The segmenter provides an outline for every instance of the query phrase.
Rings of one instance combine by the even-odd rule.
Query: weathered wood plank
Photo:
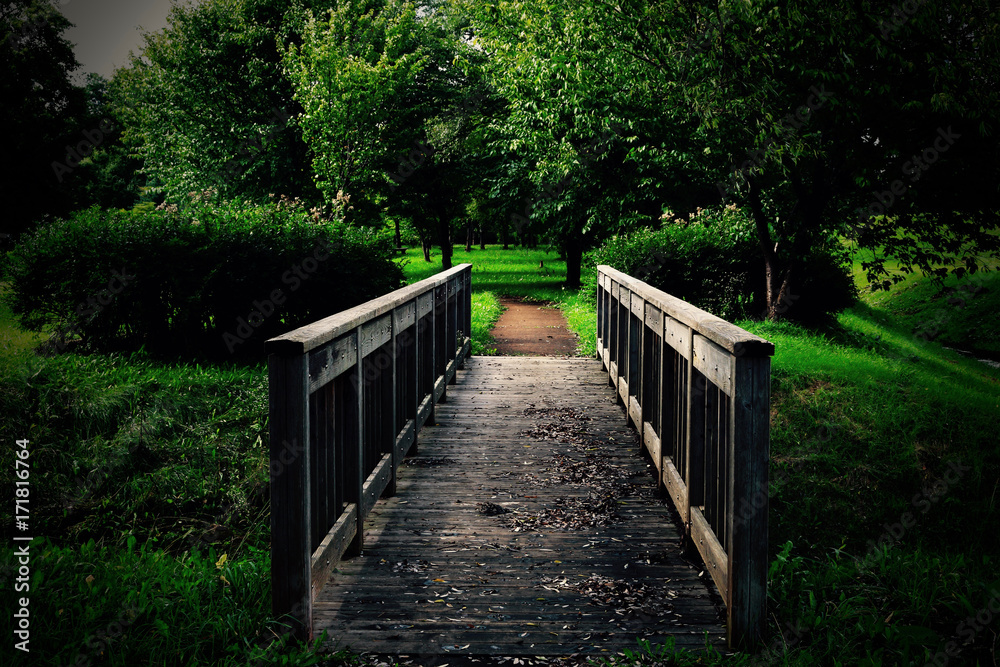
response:
[[[362,510],[365,516],[369,514],[388,485],[391,478],[392,468],[392,454],[384,454],[372,473],[364,483],[362,497]]]
[[[737,359],[734,379],[735,391],[730,418],[730,443],[739,443],[730,449],[729,468],[731,482],[728,505],[730,558],[728,608],[730,643],[742,647],[750,647],[762,640],[766,625],[766,584],[767,578],[769,425],[770,357]],[[733,586],[733,581],[739,581],[743,585]]]
[[[730,584],[729,565],[727,555],[715,535],[700,508],[692,507],[690,511],[692,540],[702,557],[719,591],[728,591]]]
[[[727,350],[739,356],[773,356],[774,348],[772,343],[748,332],[739,327],[660,290],[654,288],[609,266],[601,265],[597,270],[608,275],[612,280],[620,285],[622,291],[636,291],[645,299],[673,318],[692,328]]]
[[[445,655],[563,655],[632,649],[638,636],[663,641],[670,635],[683,647],[702,648],[706,631],[715,647],[722,648],[724,634],[716,590],[704,568],[687,561],[680,547],[677,517],[657,499],[655,468],[639,455],[637,436],[621,420],[622,413],[596,359],[471,358],[448,391],[448,402],[435,406],[435,424],[420,431],[420,454],[405,461],[399,470],[395,496],[378,502],[367,519],[364,556],[343,560],[315,603],[314,628],[359,651]],[[623,614],[581,592],[580,581],[665,591],[661,610]],[[562,530],[556,520],[561,509],[602,496],[604,484],[619,484],[611,523]],[[521,532],[507,519],[549,518]],[[509,512],[492,516],[481,511],[487,501]]]
[[[360,324],[361,356],[366,357],[387,342],[391,341],[392,323],[391,312],[376,318]]]
[[[694,366],[707,380],[724,392],[727,396],[732,396],[734,391],[733,381],[734,375],[734,369],[736,358],[704,336],[695,335],[692,342]]]
[[[386,295],[312,323],[281,336],[270,339],[265,344],[265,350],[269,353],[279,353],[288,355],[305,353],[337,337],[354,329],[364,322],[387,313],[433,287],[444,286],[454,277],[471,269],[471,264],[462,264]]]
[[[357,528],[357,505],[352,503],[342,513],[311,558],[311,580],[313,596],[317,594],[327,582],[331,573],[353,539]]]
[[[354,366],[356,362],[356,338],[352,335],[346,335],[312,351],[309,355],[309,390],[311,394]]]

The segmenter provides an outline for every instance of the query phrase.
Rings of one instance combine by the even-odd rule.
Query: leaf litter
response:
[[[607,444],[589,434],[586,425],[592,418],[571,408],[543,408],[527,407],[522,414],[539,418],[539,424],[520,432],[518,436],[543,441],[557,441],[568,446],[564,451],[552,453],[549,464],[537,473],[521,473],[522,477],[532,485],[546,487],[571,485],[587,487],[587,497],[562,497],[555,500],[554,506],[531,510],[502,508],[504,512],[495,512],[484,506],[492,503],[480,503],[480,513],[492,516],[503,515],[502,524],[514,532],[536,531],[544,528],[560,530],[581,530],[612,525],[622,519],[619,509],[621,498],[635,493],[636,486],[626,481],[630,475],[621,467],[614,464],[614,458],[602,450]]]

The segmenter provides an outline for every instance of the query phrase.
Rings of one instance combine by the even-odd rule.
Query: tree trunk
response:
[[[505,224],[502,228],[501,232],[502,250],[509,250],[508,226]]]
[[[759,245],[763,255],[765,272],[765,298],[767,319],[773,321],[780,319],[782,314],[787,310],[779,299],[788,293],[790,271],[781,272],[778,266],[778,261],[775,244],[772,242],[767,219],[760,197],[760,192],[756,183],[751,178],[750,183],[750,192],[748,200],[753,217]]]
[[[566,284],[567,288],[576,289],[580,287],[581,283],[581,272],[583,248],[581,244],[572,241],[565,249],[567,272]]]
[[[395,245],[397,248],[401,247],[401,238],[400,225],[399,218],[394,218],[395,232]]]
[[[485,231],[483,223],[480,223],[479,230],[480,250],[486,250]]]
[[[442,255],[442,269],[445,270],[452,268],[452,256],[453,252],[452,243],[450,236],[450,227],[448,218],[446,214],[442,212],[439,216],[438,228],[439,242],[441,247]]]
[[[465,252],[471,252],[474,238],[474,227],[471,219],[467,222],[466,229],[466,241]]]
[[[431,257],[430,253],[431,249],[431,244],[426,240],[422,240],[422,248],[425,261],[429,262],[431,261]]]

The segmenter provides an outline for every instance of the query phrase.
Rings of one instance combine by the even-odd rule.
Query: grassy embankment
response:
[[[922,664],[953,642],[951,664],[989,664],[1000,627],[997,564],[1000,559],[1000,534],[996,530],[1000,467],[995,425],[1000,415],[1000,372],[915,335],[933,328],[954,347],[990,350],[978,332],[995,328],[1000,307],[1000,276],[989,273],[976,289],[943,294],[926,280],[912,278],[889,293],[867,296],[823,332],[786,324],[740,323],[776,343],[772,383],[771,612],[783,636],[754,660],[793,664]],[[268,616],[268,531],[266,515],[266,375],[263,367],[167,365],[137,356],[32,356],[29,348],[37,339],[15,332],[9,312],[0,310],[3,367],[0,371],[0,436],[9,448],[17,437],[31,439],[31,531],[49,538],[32,544],[32,664],[74,664],[80,657],[94,664],[245,664],[263,656],[263,664],[314,660],[307,651],[279,649],[271,643],[280,628]],[[593,339],[592,299],[561,289],[563,265],[543,251],[457,250],[454,262],[473,262],[478,346],[488,348],[481,335],[499,314],[497,294],[558,302],[570,316],[570,326]],[[12,518],[6,509],[2,578],[9,584],[14,574],[10,534]],[[407,274],[414,281],[437,270],[411,251]],[[4,488],[13,489],[12,467],[5,467]]]

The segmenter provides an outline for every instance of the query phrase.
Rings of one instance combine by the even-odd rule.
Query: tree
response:
[[[426,243],[436,236],[445,269],[451,266],[453,222],[463,213],[480,159],[471,142],[477,141],[475,120],[481,92],[473,68],[461,69],[455,65],[457,60],[472,61],[477,57],[461,44],[461,18],[436,6],[419,9],[410,2],[371,2],[346,0],[320,19],[309,12],[303,26],[303,44],[290,46],[284,62],[304,111],[298,122],[311,149],[317,184],[328,203],[337,203],[348,219],[370,220],[386,210],[391,216],[410,218]]]
[[[50,4],[42,0],[10,0],[0,5],[0,95],[4,101],[0,111],[0,121],[5,132],[5,154],[0,181],[4,200],[3,233],[17,235],[46,214],[62,215],[73,209],[74,192],[63,185],[63,169],[72,170],[82,157],[75,151],[78,146],[89,155],[88,145],[77,122],[86,114],[83,90],[71,84],[70,75],[79,67],[70,44],[62,34],[72,25]]]
[[[754,2],[599,0],[584,4],[552,0],[545,2],[512,2],[476,9],[476,26],[498,76],[495,82],[511,103],[510,129],[523,141],[541,149],[536,172],[567,173],[576,156],[573,138],[617,126],[631,166],[627,192],[606,193],[621,198],[622,211],[637,221],[662,204],[675,209],[733,200],[753,213],[766,277],[768,317],[781,317],[794,302],[794,285],[810,249],[845,231],[865,247],[882,250],[900,260],[902,269],[942,273],[957,257],[959,273],[981,269],[981,255],[998,250],[997,215],[1000,205],[996,136],[998,63],[995,58],[997,13],[987,2],[927,2],[908,15],[894,16],[880,4],[862,1]],[[865,267],[877,287],[893,281],[881,254]]]
[[[416,95],[418,74],[427,67],[428,58],[422,37],[423,26],[417,21],[414,5],[347,0],[332,8],[325,19],[307,12],[300,45],[292,44],[285,55],[285,71],[295,87],[295,97],[304,111],[296,121],[313,153],[312,164],[317,186],[328,204],[339,204],[343,215],[351,198],[354,206],[376,203],[373,195],[386,187],[382,164],[388,154],[403,153],[422,163],[428,150],[421,142],[421,118],[427,114]]]
[[[524,237],[541,235],[557,246],[567,260],[567,285],[579,287],[582,255],[586,250],[643,215],[645,207],[628,207],[631,197],[619,187],[633,179],[628,173],[626,126],[607,113],[609,106],[602,100],[602,89],[613,83],[599,78],[575,60],[579,45],[572,10],[563,11],[556,3],[514,2],[497,5],[472,2],[466,8],[474,17],[475,42],[485,53],[490,82],[506,102],[504,112],[491,123],[491,149],[508,166],[496,172],[494,194],[508,198],[506,208],[513,227]],[[609,88],[603,94],[613,97]]]
[[[103,208],[132,208],[139,200],[146,179],[141,176],[142,162],[131,155],[128,147],[122,141],[123,123],[111,105],[108,93],[108,80],[95,73],[88,73],[84,87],[87,108],[86,119],[82,123],[94,138],[100,132],[99,141],[90,154],[81,161],[79,167],[68,177],[77,191],[76,198],[77,208],[97,205]]]
[[[299,111],[292,98],[292,87],[281,71],[281,56],[286,44],[297,39],[291,20],[302,3],[291,0],[210,0],[192,5],[173,5],[166,28],[161,33],[147,34],[141,53],[132,56],[129,67],[116,71],[110,87],[115,109],[126,125],[125,139],[144,163],[144,169],[167,199],[174,202],[188,201],[188,192],[214,189],[221,197],[266,201],[271,193],[313,201],[320,199],[312,183],[307,147],[290,121]],[[323,0],[305,1],[305,6],[324,6]]]

